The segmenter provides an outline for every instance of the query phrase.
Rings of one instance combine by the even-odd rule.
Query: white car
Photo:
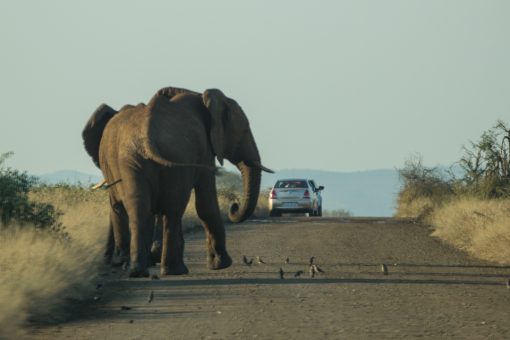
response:
[[[279,179],[269,193],[269,208],[270,216],[281,216],[282,213],[307,213],[311,216],[322,216],[322,201],[321,192],[324,188],[324,186],[317,186],[313,180],[309,179]]]

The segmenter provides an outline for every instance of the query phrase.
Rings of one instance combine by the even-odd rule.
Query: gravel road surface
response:
[[[185,261],[190,269],[190,275],[163,277],[159,280],[143,279],[129,279],[119,268],[105,276],[98,292],[100,299],[84,307],[66,323],[35,326],[31,333],[32,339],[392,339],[399,338],[510,339],[510,290],[505,285],[510,276],[510,266],[500,266],[474,259],[430,236],[430,230],[425,226],[404,221],[381,218],[310,218],[282,217],[227,226],[228,249],[234,261],[233,266],[225,270],[213,271],[206,269],[204,232],[199,230],[186,235]],[[311,278],[309,272],[309,260],[313,255],[315,264],[324,271]],[[243,255],[254,260],[251,266],[245,265],[242,260]],[[260,257],[266,264],[257,264],[256,256]],[[382,263],[387,266],[387,275],[383,274]],[[152,273],[159,274],[159,268],[151,268]],[[303,272],[299,277],[294,277],[299,270]],[[152,291],[153,299],[147,302]]]

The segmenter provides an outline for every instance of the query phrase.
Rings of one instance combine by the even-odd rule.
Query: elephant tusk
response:
[[[260,169],[268,173],[274,173],[274,171],[260,164],[260,166],[259,164]]]
[[[102,180],[102,181],[98,183],[91,187],[91,190],[96,190],[102,188],[103,188],[104,185],[107,185],[107,183],[105,179]]]
[[[121,179],[117,179],[119,180],[116,180],[113,182],[109,184],[107,182],[103,187],[104,189],[108,189],[114,185],[119,183],[123,180]]]
[[[274,173],[274,171],[264,166],[259,162],[252,162],[253,166],[254,166],[258,168],[263,171],[267,172],[268,173]]]

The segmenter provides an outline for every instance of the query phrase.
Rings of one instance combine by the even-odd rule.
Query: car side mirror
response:
[[[318,189],[319,191],[324,190],[324,186],[319,186]]]

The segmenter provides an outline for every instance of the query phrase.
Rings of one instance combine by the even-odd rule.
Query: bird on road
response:
[[[153,301],[154,297],[154,293],[155,292],[151,291],[148,297],[148,298],[147,302],[150,303]]]
[[[384,275],[388,275],[388,268],[386,264],[381,264],[380,267],[380,269],[383,274]]]
[[[259,264],[265,264],[265,263],[261,258],[260,256],[256,256],[257,262]]]
[[[157,274],[154,274],[151,276],[151,280],[159,280],[160,279],[158,275]]]
[[[303,272],[302,270],[298,270],[294,275],[295,278],[300,277]]]
[[[284,272],[282,268],[280,268],[279,271],[279,275],[280,279],[284,279]]]
[[[315,257],[313,255],[311,258],[310,256],[309,263],[310,266],[313,265]]]
[[[508,279],[506,283],[507,290],[508,289],[510,289],[510,279]]]
[[[243,255],[243,263],[247,265],[247,266],[251,266],[252,262],[253,264],[253,259],[248,260],[246,256]]]
[[[288,256],[285,260],[285,263],[288,264],[290,263],[290,260]]]
[[[324,273],[324,271],[318,266],[314,264],[312,266],[314,271],[316,272],[314,273]]]

